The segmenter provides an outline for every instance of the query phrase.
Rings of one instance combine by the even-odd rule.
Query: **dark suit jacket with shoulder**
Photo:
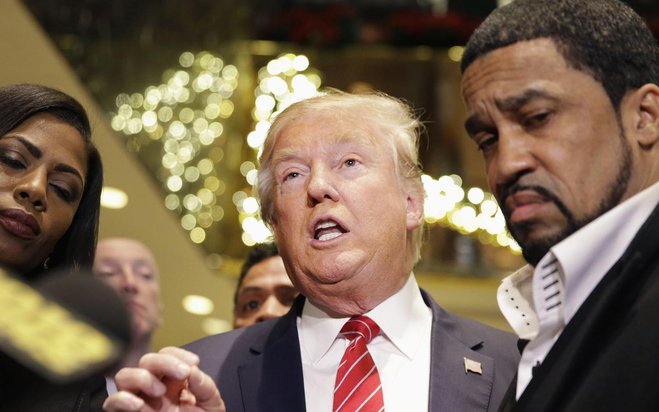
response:
[[[215,379],[229,412],[284,411],[288,412],[305,411],[304,384],[296,320],[301,311],[305,299],[299,298],[289,313],[281,318],[260,323],[247,328],[205,338],[185,346],[201,357],[201,369]],[[519,356],[514,335],[448,313],[438,305],[422,290],[424,301],[432,309],[433,319],[432,327],[431,372],[429,394],[430,404],[428,410],[452,412],[495,411],[516,371]],[[482,373],[465,372],[464,357],[481,363]]]
[[[659,373],[659,206],[657,206],[624,253],[599,283],[570,321],[540,366],[535,369],[532,379],[516,404],[511,391],[502,410],[542,412],[557,411],[659,411],[659,387],[656,380]]]

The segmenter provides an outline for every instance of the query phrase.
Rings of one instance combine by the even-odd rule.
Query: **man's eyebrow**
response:
[[[522,94],[501,99],[495,99],[494,103],[500,112],[512,112],[518,110],[525,105],[535,99],[539,99],[556,100],[556,98],[545,91],[536,89],[527,89]],[[464,128],[470,136],[472,136],[479,131],[486,129],[489,126],[479,118],[477,113],[468,117],[464,124]]]
[[[277,291],[288,291],[292,290],[293,291],[297,291],[294,285],[278,285],[273,288]]]
[[[374,146],[377,139],[378,131],[362,130],[350,130],[336,137],[335,145],[352,146],[360,147],[369,149]]]
[[[156,274],[157,270],[155,266],[149,261],[145,259],[137,259],[139,260],[134,260],[131,264],[133,268],[141,269],[145,268],[149,270],[151,273]]]
[[[271,164],[276,167],[280,163],[294,159],[298,159],[298,152],[293,148],[286,148],[284,149],[279,149],[273,153],[271,160]]]
[[[501,99],[495,99],[495,104],[500,111],[504,112],[508,112],[516,110],[535,99],[543,99],[556,100],[556,98],[545,91],[536,89],[527,89],[522,94]]]
[[[238,296],[242,295],[246,293],[259,293],[263,291],[263,288],[258,286],[248,286],[238,291],[240,292],[238,294]]]
[[[28,140],[21,136],[17,135],[14,138],[18,141],[29,151],[31,155],[38,159],[40,159],[43,155],[41,149],[36,146]],[[66,164],[60,163],[54,167],[54,170],[61,172],[72,174],[78,177],[81,182],[85,182],[82,176],[78,170]]]

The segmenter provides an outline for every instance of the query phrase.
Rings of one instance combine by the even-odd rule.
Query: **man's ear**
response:
[[[654,146],[659,140],[659,86],[652,84],[646,84],[633,92],[624,99],[623,105],[628,105],[633,115],[633,122],[631,131],[634,135],[635,139],[642,148],[648,149]]]
[[[419,183],[420,188],[414,188],[408,189],[407,194],[406,206],[407,206],[406,224],[408,230],[413,230],[423,225],[424,211],[424,193],[422,185]]]

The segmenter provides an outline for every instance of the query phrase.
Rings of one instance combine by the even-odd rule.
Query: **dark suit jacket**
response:
[[[513,390],[501,410],[544,412],[544,411],[659,411],[659,386],[656,379],[659,375],[659,205],[647,220],[622,256],[607,273],[576,313],[550,351],[541,366],[536,368],[532,380],[515,405]]]
[[[102,405],[107,395],[105,387],[105,379],[102,375],[94,376],[84,381],[63,385],[57,385],[49,382],[17,366],[11,369],[0,368],[0,372],[7,381],[0,385],[0,411],[5,412],[102,412]]]
[[[305,411],[305,396],[299,343],[296,322],[303,306],[304,298],[299,298],[289,313],[280,319],[265,322],[246,328],[205,338],[185,347],[201,357],[201,369],[215,379],[229,412]],[[515,373],[519,355],[513,335],[448,313],[436,304],[423,290],[423,297],[427,305],[432,308],[433,320],[432,326],[431,371],[429,394],[430,404],[428,410],[452,412],[495,411]],[[482,375],[465,372],[464,357],[480,362],[482,366]]]

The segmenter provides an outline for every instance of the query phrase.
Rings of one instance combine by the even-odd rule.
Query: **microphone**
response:
[[[62,385],[80,382],[108,371],[118,365],[131,341],[130,315],[125,304],[115,292],[90,272],[77,274],[59,273],[50,273],[43,279],[30,286],[0,267],[0,351],[3,356],[0,362],[3,378],[15,385],[15,378],[29,376],[36,379],[27,379],[28,382],[44,382],[56,385]]]

